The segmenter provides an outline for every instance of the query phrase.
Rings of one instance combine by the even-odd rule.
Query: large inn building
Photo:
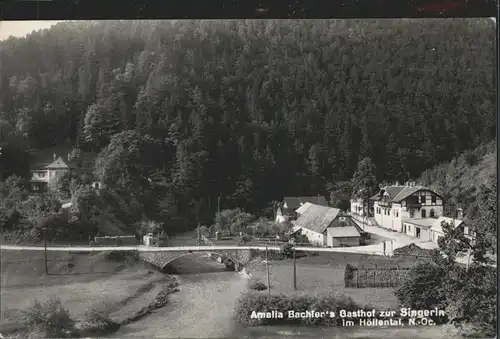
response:
[[[444,235],[441,226],[443,221],[464,228],[464,233],[468,236],[468,230],[463,223],[462,218],[462,212],[460,208],[456,219],[448,218],[443,216],[443,197],[438,193],[427,187],[418,185],[413,182],[406,182],[403,186],[398,183],[381,187],[379,192],[370,198],[370,205],[373,204],[373,210],[374,218],[378,226],[394,231],[403,233],[425,241],[431,241],[437,243],[438,238]],[[351,209],[351,213],[360,215],[357,201],[352,201],[355,210]]]

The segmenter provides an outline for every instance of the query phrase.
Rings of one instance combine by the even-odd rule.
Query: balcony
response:
[[[378,205],[381,207],[388,208],[386,207],[391,207],[392,203],[390,199],[380,199],[382,200],[378,201]]]
[[[422,206],[422,204],[417,202],[411,202],[407,203],[407,208],[410,209],[420,209]]]

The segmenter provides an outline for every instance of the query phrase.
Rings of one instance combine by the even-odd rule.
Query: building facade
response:
[[[361,235],[363,232],[351,218],[343,213],[338,209],[309,203],[309,205],[303,207],[299,217],[293,223],[294,227],[294,231],[299,232],[303,235],[305,235],[310,243],[317,246],[339,247],[350,246],[359,246]]]
[[[430,218],[434,219],[443,216],[443,199],[441,195],[427,187],[422,186],[418,186],[413,182],[408,182],[403,185],[396,184],[394,185],[381,187],[379,192],[371,198],[374,206],[374,217],[378,225],[387,229],[404,233],[411,232],[412,226],[407,222],[410,218],[414,221],[418,219],[426,219]]]
[[[41,193],[46,192],[55,188],[59,180],[65,173],[69,171],[69,168],[65,161],[60,157],[57,158],[54,154],[54,160],[46,166],[42,165],[35,166],[31,171],[31,179],[29,182],[29,188],[30,192],[35,193]]]

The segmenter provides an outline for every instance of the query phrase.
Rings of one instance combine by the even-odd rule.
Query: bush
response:
[[[105,252],[105,259],[111,261],[117,262],[121,262],[129,260],[137,260],[138,258],[138,253],[134,251],[108,251],[110,252]]]
[[[294,248],[292,244],[287,243],[283,245],[282,245],[280,249],[280,254],[281,254],[286,258],[292,258],[293,256]]]
[[[443,309],[446,302],[446,296],[444,284],[448,277],[448,269],[444,267],[431,262],[416,264],[408,273],[407,277],[399,288],[395,292],[403,307],[409,307],[413,309],[431,309],[438,308]]]
[[[241,324],[253,326],[258,325],[283,325],[287,324],[341,326],[342,319],[337,315],[340,310],[353,311],[364,308],[355,303],[351,298],[344,296],[325,296],[321,297],[299,296],[273,295],[265,294],[254,292],[250,292],[243,295],[237,302],[235,313],[236,320]],[[287,312],[290,310],[297,312],[302,312],[314,310],[321,311],[335,311],[336,317],[304,318],[288,318]],[[283,318],[251,318],[252,312],[268,312],[273,310],[283,312]]]
[[[69,313],[62,305],[61,301],[57,297],[53,296],[43,304],[36,300],[35,300],[32,306],[23,311],[23,317],[26,324],[30,330],[44,333],[45,337],[52,338],[64,338],[74,336],[75,332],[75,321],[71,318]]]
[[[85,312],[84,319],[84,323],[82,327],[82,331],[86,334],[104,334],[116,331],[120,326],[110,318],[111,310],[109,306],[105,303],[104,303],[100,305],[93,306]]]
[[[250,242],[252,238],[251,236],[247,235],[243,235],[241,238],[240,243],[242,244],[246,244]]]
[[[260,291],[267,290],[267,285],[260,281],[251,281],[249,284],[249,288],[253,290]]]

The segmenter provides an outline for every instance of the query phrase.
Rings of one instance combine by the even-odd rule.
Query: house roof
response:
[[[333,237],[360,237],[360,234],[355,226],[348,226],[344,227],[333,227],[329,229],[329,234]]]
[[[286,197],[285,196],[284,201],[286,204],[288,209],[296,210],[298,208],[303,204],[307,202],[313,203],[318,205],[327,206],[327,202],[325,197],[323,196],[312,196],[308,197]]]
[[[413,219],[409,219],[403,220],[403,222],[418,226],[430,228],[436,221],[436,219],[434,218],[415,218]]]
[[[423,186],[387,186],[380,189],[386,191],[389,197],[392,202],[400,202],[415,193],[421,190],[426,190],[430,191],[439,196],[442,196],[430,188]],[[380,191],[378,193],[371,197],[370,200],[380,200]]]
[[[394,185],[392,186],[388,186],[381,188],[381,190],[385,190],[389,196],[390,199],[394,199],[398,194],[406,188],[406,186],[398,185]],[[379,200],[380,198],[380,191],[370,198],[370,200]]]
[[[297,219],[294,224],[297,226],[308,229],[317,233],[323,233],[327,228],[336,218],[339,215],[340,211],[339,209],[323,206],[313,204],[301,215]]]
[[[312,207],[312,204],[308,202],[307,202],[303,204],[297,209],[294,211],[297,212],[299,214],[303,214],[311,205]]]
[[[69,168],[62,158],[63,157],[58,157],[57,159],[45,167],[48,169],[67,169]]]
[[[457,227],[463,224],[463,220],[455,219],[447,217],[442,217],[442,216],[438,218],[437,218],[430,229],[432,231],[439,233],[444,234],[444,232],[442,228],[442,222],[445,222],[451,225],[454,223],[456,228]]]

